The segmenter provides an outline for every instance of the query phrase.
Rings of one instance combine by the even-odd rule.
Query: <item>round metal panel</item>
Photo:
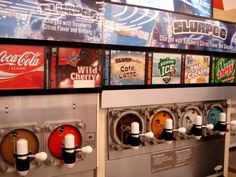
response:
[[[128,137],[130,133],[131,123],[134,122],[138,122],[140,126],[140,133],[143,133],[144,131],[145,124],[143,119],[138,112],[134,111],[126,111],[122,113],[120,117],[115,120],[114,125],[114,138],[117,143],[120,144],[128,145],[129,144],[128,139]]]
[[[213,124],[215,126],[219,120],[220,118],[220,113],[224,112],[222,107],[220,106],[215,105],[214,107],[214,104],[211,108],[211,109],[208,110],[207,117],[207,123],[209,124]]]
[[[75,137],[75,146],[76,144],[78,148],[80,148],[82,143],[82,137],[80,131],[75,127],[71,125],[62,125],[53,130],[49,137],[48,142],[48,146],[50,151],[53,156],[59,159],[63,158],[62,157],[62,153],[61,148],[62,148],[64,143],[64,139],[67,134],[73,134]]]
[[[173,125],[174,123],[174,116],[169,109],[162,108],[164,109],[159,109],[154,111],[154,115],[152,116],[151,117],[151,129],[154,134],[155,137],[158,138],[159,138],[162,133],[164,128],[165,128],[165,121],[168,117],[169,118],[173,120]],[[174,125],[173,126],[174,128]]]
[[[13,155],[16,151],[16,141],[22,138],[28,141],[28,149],[32,154],[36,154],[38,152],[39,148],[39,142],[35,134],[29,130],[25,129],[15,129],[7,134],[3,139],[1,143],[1,154],[4,160],[9,164],[14,165],[14,159]]]
[[[201,112],[197,107],[193,106],[189,107],[187,107],[181,118],[181,126],[185,127],[187,132],[189,132],[191,129],[195,121],[196,116],[198,115],[202,116]]]

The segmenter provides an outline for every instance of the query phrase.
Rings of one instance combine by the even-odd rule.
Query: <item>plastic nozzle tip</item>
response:
[[[140,133],[139,124],[138,122],[132,122],[131,125],[131,133],[135,134],[139,134]]]
[[[172,130],[173,128],[173,120],[169,118],[168,117],[165,121],[166,125],[165,126],[166,129]]]
[[[64,164],[70,169],[72,169],[74,167],[75,163],[71,163],[73,164]]]
[[[28,154],[28,141],[27,140],[22,138],[22,139],[17,140],[16,145],[16,150],[17,148],[16,152],[17,150],[16,154],[19,155],[24,155]]]
[[[75,148],[75,136],[72,134],[67,134],[64,139],[64,147],[67,148]]]
[[[202,124],[202,116],[198,116],[200,115],[196,116],[195,121],[195,125],[201,126]]]
[[[22,176],[26,176],[28,174],[29,170],[25,171],[18,171],[19,175]]]
[[[220,118],[218,119],[222,122],[226,122],[226,114],[224,113],[220,113]]]

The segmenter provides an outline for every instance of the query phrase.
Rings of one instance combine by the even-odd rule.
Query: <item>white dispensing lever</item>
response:
[[[28,150],[28,141],[25,139],[18,139],[16,143],[16,154],[14,154],[16,167],[17,172],[22,176],[26,176],[28,174],[30,167],[30,159],[28,158],[34,158],[41,161],[45,161],[47,158],[47,154],[44,152],[40,152],[36,154],[32,155]]]
[[[202,136],[202,128],[206,128],[210,130],[212,130],[214,128],[213,124],[202,125],[202,116],[199,116],[199,115],[195,117],[195,125],[194,123],[190,131],[192,135],[193,134],[195,138],[195,139],[200,140]]]
[[[152,131],[142,134],[140,132],[139,123],[137,122],[132,122],[131,125],[131,130],[130,134],[129,141],[130,144],[133,149],[137,149],[139,148],[141,143],[140,138],[141,136],[145,136],[144,137],[152,139],[154,136],[153,132],[150,132]]]
[[[165,121],[165,127],[161,135],[161,138],[165,140],[167,143],[171,143],[174,139],[174,132],[178,132],[183,134],[186,133],[186,128],[183,127],[176,129],[173,128],[173,120],[171,118],[167,118]]]
[[[83,147],[80,149],[75,145],[75,136],[72,134],[67,134],[64,139],[64,147],[62,149],[62,157],[65,165],[69,168],[73,168],[75,164],[76,160],[76,153],[78,152],[82,152],[88,154],[92,153],[93,149],[91,146],[87,146]]]

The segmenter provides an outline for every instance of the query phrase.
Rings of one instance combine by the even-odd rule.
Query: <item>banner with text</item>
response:
[[[180,14],[176,14],[168,12],[141,8],[109,4],[105,4],[105,22],[104,35],[105,43],[110,44],[135,46],[167,48],[194,50],[199,50],[219,52],[226,52],[231,53],[236,52],[236,27],[234,24],[198,17],[191,16]]]
[[[7,38],[18,38],[29,39],[46,40],[65,41],[88,42],[93,43],[102,42],[102,24],[103,6],[103,2],[99,0],[98,1],[90,0],[60,0],[56,1],[46,0],[14,0],[10,1],[0,1],[0,37]]]

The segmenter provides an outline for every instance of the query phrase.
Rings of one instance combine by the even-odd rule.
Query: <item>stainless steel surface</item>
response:
[[[157,104],[180,103],[189,102],[202,101],[209,100],[207,101],[216,100],[236,99],[235,88],[233,87],[199,87],[195,88],[194,86],[190,88],[177,88],[171,89],[173,88],[159,89],[150,89],[128,90],[106,90],[102,92],[102,97],[101,99],[102,103],[101,108],[105,108],[126,107],[131,106],[154,105]]]
[[[123,158],[114,160],[110,160],[106,161],[106,177],[134,177],[132,176],[139,177],[174,177],[178,176],[191,177],[202,177],[210,175],[215,173],[214,168],[218,165],[224,165],[224,142],[221,138],[220,140],[214,140],[209,142],[205,142],[194,145],[195,151],[196,156],[193,164],[191,164],[175,168],[169,169],[168,170],[155,173],[152,173],[151,168],[151,155],[155,154],[153,152],[131,157]],[[156,152],[167,152],[165,151],[161,151],[156,145]],[[193,147],[193,145],[183,146],[184,148]],[[176,150],[176,148],[174,148],[167,151]]]
[[[203,131],[204,133],[201,140],[195,140],[193,136],[182,135],[176,136],[176,141],[169,143],[164,142],[158,139],[152,142],[143,143],[137,151],[127,147],[118,149],[114,147],[116,143],[113,139],[111,133],[114,128],[114,120],[117,116],[124,112],[134,111],[146,114],[141,114],[145,122],[149,122],[151,117],[156,113],[155,110],[166,110],[167,107],[174,119],[174,127],[178,128],[184,124],[180,123],[186,112],[191,110],[187,108],[196,108],[198,114],[203,117],[203,126],[207,118],[208,110],[212,108],[212,105],[218,105],[226,112],[226,106],[225,101],[204,101],[200,102],[191,102],[145,106],[109,108],[107,112],[107,157],[105,165],[106,167],[105,172],[107,177],[162,177],[174,177],[178,176],[195,177],[202,177],[216,174],[217,173],[214,168],[219,165],[222,165],[221,173],[224,165],[224,136],[217,135],[217,132],[212,133],[211,131]],[[156,154],[163,153],[172,154],[173,158],[177,153],[182,152],[188,152],[189,154],[183,154],[178,163],[173,160],[169,160],[172,165],[171,167],[163,165],[163,170],[156,169],[153,165],[152,160]],[[146,131],[151,129],[149,128],[145,128]],[[170,158],[165,157],[164,161]],[[150,123],[146,123],[147,127]],[[183,163],[180,161],[183,160]]]
[[[33,131],[38,137],[40,145],[40,150],[43,150],[49,153],[49,160],[46,161],[39,164],[32,161],[32,168],[27,176],[38,177],[52,177],[61,176],[72,177],[76,176],[85,177],[93,177],[95,176],[97,156],[96,150],[97,128],[97,94],[68,94],[66,95],[20,96],[0,97],[0,133],[2,137],[11,130],[17,128],[27,128]],[[59,163],[52,165],[55,158],[51,156],[47,146],[47,139],[50,132],[50,125],[64,125],[62,124],[76,125],[81,132],[82,136],[82,147],[86,145],[91,145],[95,147],[92,153],[85,156],[83,160],[78,160],[74,168],[69,169],[62,164],[60,160],[55,160]],[[0,158],[1,163],[0,168],[1,171],[0,176],[9,177],[15,177],[20,176],[15,171],[13,167],[5,163],[3,159]],[[2,173],[5,169],[4,165],[8,165],[8,172],[13,171],[10,173]]]

